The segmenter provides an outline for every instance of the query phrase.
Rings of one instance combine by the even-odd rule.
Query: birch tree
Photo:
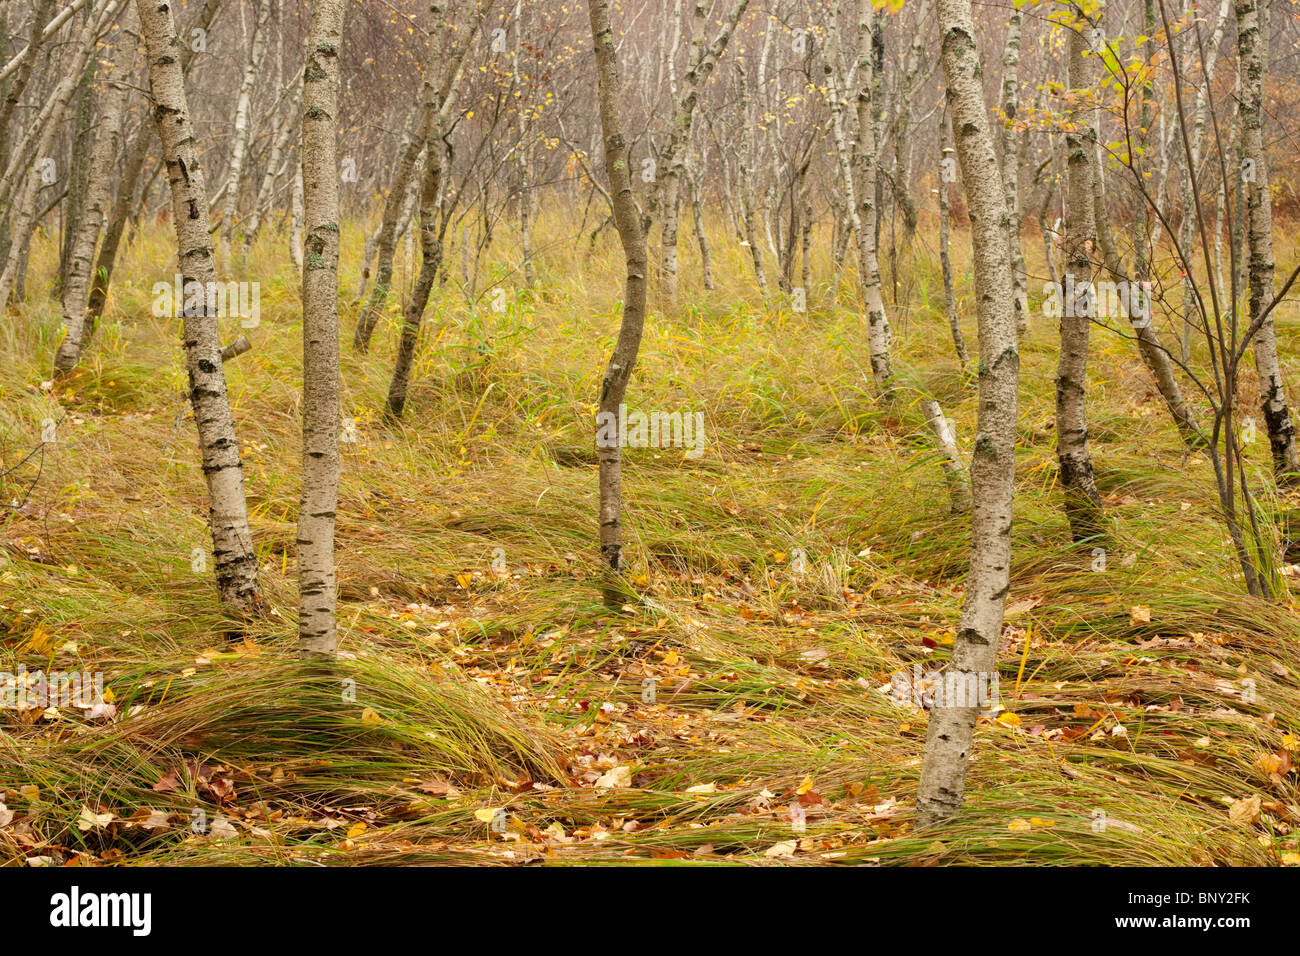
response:
[[[236,101],[232,149],[220,219],[221,248],[229,242],[238,206],[238,200],[243,174],[245,156],[251,134],[250,115],[253,89],[264,57],[268,41],[268,27],[275,0],[262,0],[261,9],[255,22],[248,55]]]
[[[450,29],[450,23],[443,2],[431,2],[429,54],[424,73],[422,110],[409,138],[404,140],[399,152],[385,207],[377,245],[377,260],[372,291],[355,329],[354,348],[363,353],[368,350],[375,325],[388,299],[397,240],[404,220],[402,215],[416,171],[417,158],[429,147],[435,124],[445,127],[453,101],[452,93],[461,73],[470,44],[491,7],[489,0],[477,6],[459,44],[444,40]]]
[[[335,516],[340,478],[339,443],[339,401],[338,254],[339,244],[336,118],[338,110],[339,62],[346,0],[319,0],[313,5],[303,79],[302,161],[304,192],[304,262],[302,276],[303,330],[303,442],[301,499],[297,533],[299,592],[299,650],[306,656],[333,656],[337,647],[336,620],[337,591],[334,561]]]
[[[624,253],[626,272],[622,319],[616,344],[603,377],[598,405],[601,422],[619,421],[619,413],[637,357],[645,321],[647,256],[645,236],[632,187],[629,147],[622,128],[620,109],[620,81],[614,36],[610,21],[608,0],[587,0],[594,47],[601,127],[614,219]],[[599,539],[603,563],[614,574],[622,569],[622,437],[615,424],[613,436],[598,426],[596,439],[599,468]],[[607,599],[613,598],[612,589],[607,589]]]
[[[92,152],[82,220],[72,242],[68,265],[68,275],[61,291],[64,335],[54,358],[55,372],[64,373],[76,366],[94,330],[93,324],[86,322],[92,264],[100,232],[107,219],[111,176],[120,149],[123,117],[130,90],[129,79],[135,62],[136,42],[135,15],[130,15],[107,78],[98,131]]]
[[[172,221],[176,232],[178,259],[187,301],[182,330],[189,384],[189,395],[197,428],[202,466],[207,486],[215,573],[220,600],[233,611],[246,616],[260,613],[264,605],[247,512],[242,465],[223,369],[217,317],[206,309],[206,291],[215,280],[206,188],[188,105],[181,62],[181,46],[169,3],[158,0],[136,0],[150,75],[153,110],[171,194]]]
[[[0,182],[0,203],[7,196],[13,200],[11,224],[12,242],[0,273],[0,308],[7,302],[18,278],[25,246],[36,223],[41,182],[40,161],[49,154],[60,121],[84,71],[95,51],[98,36],[115,22],[123,7],[124,0],[108,0],[98,13],[87,18],[75,42],[67,70],[51,96],[43,105],[23,139],[19,142]]]
[[[726,48],[734,31],[748,6],[749,0],[735,0],[721,27],[710,43],[707,38],[706,30],[708,3],[704,0],[694,0],[690,56],[687,69],[681,80],[679,96],[674,105],[674,117],[667,144],[660,159],[664,168],[660,184],[662,220],[661,233],[661,282],[665,297],[670,300],[676,298],[678,279],[678,253],[677,248],[682,185],[693,135],[695,115],[701,91]]]
[[[1055,421],[1060,481],[1065,495],[1065,511],[1075,541],[1093,537],[1101,533],[1103,514],[1087,440],[1086,391],[1093,274],[1092,257],[1096,227],[1093,182],[1096,160],[1096,132],[1088,115],[1071,117],[1065,137],[1068,167],[1065,265],[1067,294],[1063,298],[1060,321],[1060,350],[1056,383]],[[1093,24],[1076,5],[1067,31],[1068,85],[1081,113],[1086,113],[1093,91],[1094,74],[1090,52]]]
[[[839,0],[832,0],[829,15],[832,26],[829,32],[832,49],[826,65],[829,95],[832,105],[832,127],[851,229],[856,239],[860,279],[867,323],[867,341],[874,384],[886,398],[892,394],[891,328],[884,306],[876,239],[877,225],[877,156],[874,113],[875,61],[873,48],[874,14],[872,0],[856,0],[856,57],[851,82],[856,89],[856,140],[850,152],[844,132],[845,106],[850,79],[837,38],[839,31]]]
[[[1294,425],[1289,413],[1272,315],[1264,311],[1274,298],[1274,269],[1272,205],[1263,136],[1263,94],[1267,71],[1268,27],[1268,0],[1238,0],[1235,7],[1238,35],[1239,69],[1239,98],[1238,116],[1243,162],[1242,170],[1247,206],[1246,222],[1248,263],[1249,315],[1252,325],[1260,321],[1253,348],[1260,389],[1260,402],[1268,433],[1276,478],[1279,484],[1292,485],[1300,482],[1300,469]]]
[[[971,217],[980,358],[978,430],[970,472],[973,502],[971,555],[963,608],[944,685],[969,689],[994,676],[1009,581],[1018,377],[1019,371],[1012,260],[1006,236],[1009,215],[981,81],[982,70],[972,20],[970,0],[938,0],[941,54],[958,158]],[[944,695],[931,710],[917,801],[917,825],[933,824],[956,814],[961,807],[980,701]]]
[[[1014,5],[1010,14],[1002,61],[1003,68],[1001,109],[1003,116],[1000,139],[1002,163],[1002,176],[1009,216],[1008,241],[1013,262],[1015,283],[1014,300],[1019,335],[1026,334],[1028,327],[1027,279],[1025,262],[1021,246],[1021,208],[1019,194],[1019,172],[1020,164],[1019,141],[1016,123],[1019,110],[1019,73],[1020,51],[1023,16],[1019,6]]]

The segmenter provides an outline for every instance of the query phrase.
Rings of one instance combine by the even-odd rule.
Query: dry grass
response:
[[[110,722],[63,709],[55,719],[6,712],[0,732],[0,790],[15,819],[0,830],[0,856],[94,863],[673,862],[1090,863],[1107,865],[1278,862],[1297,852],[1296,774],[1286,763],[1300,724],[1300,627],[1293,606],[1246,599],[1214,510],[1206,467],[1183,452],[1128,342],[1098,336],[1090,404],[1098,479],[1115,522],[1104,574],[1070,544],[1056,494],[1052,426],[1054,328],[1040,318],[1024,346],[1014,583],[1001,657],[1004,721],[982,723],[965,814],[943,832],[913,832],[911,814],[926,713],[898,708],[881,688],[896,669],[945,657],[960,605],[968,534],[952,516],[915,400],[934,393],[968,445],[977,413],[974,391],[951,355],[929,252],[907,271],[912,305],[894,312],[905,399],[892,410],[874,402],[852,288],[825,281],[811,291],[806,315],[755,294],[742,251],[718,237],[718,291],[699,292],[693,258],[685,256],[684,308],[652,313],[631,395],[636,408],[703,411],[710,445],[699,461],[674,450],[630,451],[625,480],[630,571],[626,606],[612,614],[599,602],[591,425],[599,377],[617,326],[618,261],[608,236],[591,256],[551,222],[535,289],[517,291],[508,235],[487,267],[509,290],[506,312],[493,312],[488,280],[469,304],[455,270],[429,313],[404,427],[388,429],[379,419],[399,319],[395,302],[364,359],[344,349],[344,416],[358,419],[358,443],[346,445],[338,532],[343,660],[327,673],[293,663],[300,345],[298,289],[280,237],[269,236],[230,277],[262,283],[255,348],[228,368],[262,573],[273,614],[230,647],[208,575],[190,570],[191,551],[206,548],[205,507],[175,323],[151,317],[149,285],[168,278],[167,230],[144,229],[117,273],[134,281],[116,292],[85,368],[57,394],[44,389],[59,313],[45,294],[53,250],[38,243],[27,302],[0,327],[0,453],[8,469],[37,444],[43,418],[58,419],[58,442],[7,476],[0,494],[28,502],[0,518],[0,668],[102,670],[120,711]],[[356,223],[344,233],[343,299],[352,301],[362,231]],[[963,243],[954,241],[968,340],[975,340]],[[1230,819],[1230,802],[1260,796],[1258,818]],[[593,778],[627,766],[631,787],[599,788]],[[1280,325],[1285,354],[1296,355],[1294,311]],[[1251,469],[1262,489],[1268,461],[1262,440]],[[807,831],[792,831],[793,803],[806,803]],[[807,574],[791,573],[793,550],[807,554]],[[504,835],[481,819],[504,808]],[[1150,607],[1151,623],[1133,623],[1130,607]],[[655,679],[656,703],[641,700],[645,680]],[[208,832],[189,830],[201,808]],[[500,547],[508,572],[491,569]]]

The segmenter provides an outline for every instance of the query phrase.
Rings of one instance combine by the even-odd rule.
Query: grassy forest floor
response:
[[[718,252],[719,290],[702,294],[693,257],[684,257],[683,309],[653,308],[628,402],[639,409],[703,411],[710,445],[697,461],[674,449],[628,450],[624,478],[629,572],[623,609],[607,610],[599,592],[592,404],[617,325],[621,261],[608,234],[595,254],[560,240],[545,248],[535,289],[508,293],[506,312],[466,308],[457,268],[431,308],[403,428],[380,421],[399,319],[394,301],[366,358],[349,348],[362,227],[343,230],[344,415],[357,417],[356,443],[345,444],[338,532],[342,652],[333,673],[310,673],[289,657],[296,640],[295,524],[298,499],[301,346],[298,280],[279,239],[265,239],[231,277],[262,283],[254,350],[227,365],[269,615],[229,645],[210,573],[191,570],[191,552],[211,546],[176,321],[151,316],[151,283],[171,278],[170,228],[150,225],[120,262],[108,313],[82,370],[54,392],[46,387],[60,313],[46,293],[57,256],[51,240],[37,240],[25,305],[0,322],[0,454],[9,469],[40,442],[42,419],[58,419],[57,441],[5,478],[0,495],[26,504],[0,517],[0,669],[103,671],[116,713],[5,711],[0,719],[0,860],[51,864],[706,863],[856,863],[1299,864],[1300,615],[1289,599],[1269,604],[1247,598],[1215,506],[1208,465],[1183,449],[1129,341],[1095,329],[1089,411],[1097,479],[1113,522],[1104,572],[1070,542],[1055,481],[1053,418],[1056,323],[1037,312],[1023,346],[1013,583],[1000,657],[1002,713],[980,723],[965,811],[950,828],[916,833],[911,824],[927,715],[891,700],[890,674],[945,659],[960,608],[969,537],[965,520],[950,516],[943,478],[916,403],[924,389],[940,399],[967,450],[974,433],[977,394],[952,355],[934,252],[924,240],[906,308],[893,311],[903,395],[892,409],[874,400],[854,288],[816,285],[804,315],[756,294],[740,248]],[[1289,304],[1278,323],[1294,396],[1300,395],[1300,322]],[[964,329],[976,351],[966,238],[954,238]],[[1266,514],[1286,506],[1267,491],[1267,439],[1250,445],[1252,474]],[[516,278],[504,261],[491,276],[513,291]]]

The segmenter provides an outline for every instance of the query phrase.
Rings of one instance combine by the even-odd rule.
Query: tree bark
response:
[[[942,62],[947,82],[947,96],[971,219],[981,364],[978,422],[971,469],[973,503],[971,559],[962,612],[947,673],[954,677],[952,683],[968,689],[982,678],[992,687],[1009,582],[1019,359],[1015,324],[1013,267],[1006,237],[1009,214],[981,82],[981,69],[972,21],[970,0],[937,0]],[[917,804],[917,824],[924,827],[955,815],[962,805],[975,725],[982,701],[956,700],[946,694],[930,712]]]
[[[605,149],[605,165],[613,201],[613,214],[625,256],[626,272],[623,312],[618,339],[603,377],[598,409],[607,422],[611,414],[616,422],[639,351],[645,321],[647,256],[645,236],[633,192],[629,163],[629,148],[621,126],[620,84],[614,35],[610,23],[608,0],[587,0],[594,44],[599,97],[599,109]],[[622,568],[622,553],[621,434],[602,442],[598,429],[596,442],[599,465],[599,536],[602,559],[609,571],[617,573]],[[613,599],[612,589],[606,589],[606,600]]]
[[[1060,320],[1060,350],[1056,386],[1056,428],[1060,481],[1065,495],[1065,511],[1075,541],[1097,536],[1102,531],[1103,513],[1088,445],[1085,401],[1091,309],[1065,295]],[[1092,254],[1096,229],[1093,179],[1096,156],[1096,133],[1089,118],[1075,119],[1065,137],[1068,160],[1066,247],[1066,289],[1090,290],[1093,274]],[[1088,55],[1092,23],[1075,8],[1075,16],[1068,30],[1068,86],[1076,96],[1093,86],[1093,57]]]
[[[237,97],[232,146],[223,205],[220,218],[220,246],[224,248],[232,235],[234,219],[238,208],[238,198],[243,175],[244,160],[251,133],[249,120],[253,89],[268,44],[268,26],[275,0],[262,0],[262,6],[254,26],[249,52]]]
[[[12,244],[0,275],[0,308],[3,308],[15,286],[24,258],[24,252],[35,224],[41,181],[38,165],[43,157],[49,156],[61,117],[95,49],[98,35],[113,22],[122,9],[123,0],[109,0],[96,16],[88,18],[75,42],[73,56],[67,72],[43,107],[9,163],[0,191],[3,195],[11,184],[16,194],[11,221]]]
[[[107,219],[110,181],[121,144],[123,116],[130,89],[129,81],[135,59],[135,40],[133,27],[123,37],[107,82],[98,131],[90,164],[83,218],[72,244],[68,266],[68,275],[62,290],[64,337],[56,353],[54,365],[56,373],[64,373],[76,366],[93,333],[94,325],[86,322],[92,262],[100,231]]]
[[[264,606],[247,512],[241,459],[223,371],[217,317],[200,308],[184,310],[183,334],[192,406],[197,427],[202,464],[208,490],[215,571],[219,597],[230,610],[249,616],[260,613]],[[151,80],[154,117],[157,125],[172,198],[172,220],[176,231],[179,266],[187,296],[197,282],[205,288],[216,279],[211,245],[206,189],[184,85],[180,40],[167,0],[136,0]]]
[[[1274,299],[1274,257],[1271,200],[1263,136],[1263,96],[1267,70],[1269,0],[1238,0],[1235,7],[1238,30],[1239,68],[1239,126],[1243,157],[1253,164],[1253,176],[1245,176],[1249,303],[1249,319],[1253,325]],[[1297,456],[1295,428],[1290,416],[1272,314],[1265,317],[1252,344],[1259,381],[1261,408],[1268,432],[1276,480],[1282,485],[1300,484],[1300,460]]]
[[[303,79],[302,154],[305,236],[302,281],[303,325],[303,442],[301,499],[297,533],[299,593],[299,652],[304,656],[333,656],[337,650],[337,591],[334,558],[335,521],[340,477],[339,442],[339,406],[340,384],[338,306],[339,197],[336,128],[339,87],[339,58],[345,14],[345,0],[317,0],[312,9]]]
[[[1008,22],[1008,29],[1002,60],[1002,110],[1004,117],[1001,127],[1002,176],[1009,216],[1008,240],[1014,269],[1014,299],[1018,334],[1024,335],[1028,328],[1027,277],[1021,242],[1021,207],[1019,195],[1019,171],[1020,163],[1019,140],[1015,126],[1019,105],[1019,79],[1018,74],[1023,15],[1019,7],[1013,7]]]
[[[701,90],[726,47],[738,23],[748,6],[749,0],[736,0],[712,42],[705,45],[706,2],[695,0],[691,60],[681,82],[682,92],[675,106],[674,123],[662,158],[665,167],[660,185],[662,196],[661,258],[662,272],[661,279],[664,296],[669,302],[676,298],[678,281],[678,261],[677,246],[679,226],[681,182],[684,175],[692,138],[695,112]]]
[[[939,242],[942,278],[947,318],[956,353],[964,372],[969,364],[969,354],[960,326],[956,302],[950,251],[950,222],[948,193],[949,184],[944,178],[944,168],[946,164],[941,163],[939,182]],[[941,124],[941,159],[948,159],[949,121],[945,111]]]

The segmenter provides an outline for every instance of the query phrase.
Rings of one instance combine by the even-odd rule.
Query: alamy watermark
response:
[[[1044,284],[1042,310],[1045,317],[1129,318],[1134,328],[1145,328],[1150,325],[1152,286],[1150,281],[1076,281],[1073,274],[1066,273],[1064,284],[1055,281]]]
[[[104,681],[102,672],[75,671],[29,672],[24,665],[20,665],[17,673],[0,670],[0,709],[25,711],[35,709],[74,707],[86,709],[104,704]]]
[[[998,673],[972,672],[933,669],[924,673],[920,663],[913,663],[911,671],[901,670],[891,675],[890,696],[898,706],[927,709],[975,707],[981,710],[990,710],[998,704]]]
[[[686,448],[685,458],[696,459],[702,456],[706,442],[703,412],[654,412],[628,411],[626,404],[620,404],[617,415],[612,412],[599,412],[595,418],[598,426],[596,442],[598,448],[632,447],[637,448]]]
[[[256,328],[260,321],[260,282],[202,282],[175,274],[173,282],[156,282],[152,288],[153,301],[152,314],[158,318],[190,316],[240,317],[242,328]]]

